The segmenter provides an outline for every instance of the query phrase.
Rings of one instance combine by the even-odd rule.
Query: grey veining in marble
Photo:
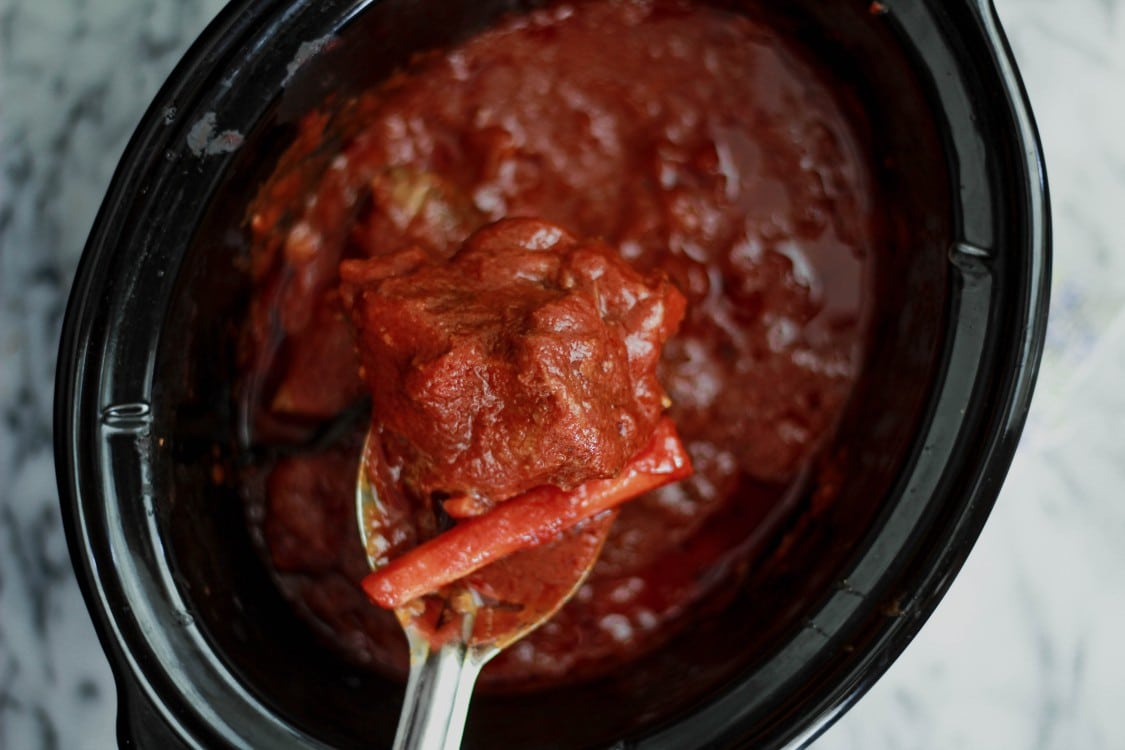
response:
[[[1055,276],[1048,348],[1028,431],[993,517],[951,592],[921,634],[870,693],[814,746],[818,750],[1005,748],[1108,750],[1125,748],[1125,647],[1125,490],[1125,247],[1125,4],[1112,0],[996,0],[1036,109],[1047,153],[1055,216]],[[219,0],[0,0],[0,749],[113,748],[116,701],[111,677],[74,580],[60,523],[52,459],[51,418],[55,350],[67,290],[88,231],[119,154],[148,101],[182,52],[222,4]]]
[[[187,46],[222,4],[216,0],[0,0],[0,749],[101,748],[114,747],[115,698],[112,680],[75,582],[62,532],[53,467],[51,429],[54,361],[66,294],[91,223],[119,156],[146,104]]]

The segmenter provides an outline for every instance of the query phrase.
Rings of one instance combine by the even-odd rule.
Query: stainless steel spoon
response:
[[[454,750],[460,746],[472,692],[482,667],[499,652],[540,626],[576,593],[598,557],[615,514],[612,510],[564,533],[558,540],[518,553],[490,565],[426,601],[418,600],[394,610],[410,645],[410,668],[404,701],[393,746],[395,750]],[[388,552],[402,543],[403,508],[395,505],[391,480],[385,477],[379,460],[378,437],[368,432],[357,480],[356,503],[360,533],[372,569],[377,569],[388,562]]]

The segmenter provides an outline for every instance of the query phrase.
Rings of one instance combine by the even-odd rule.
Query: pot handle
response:
[[[118,680],[118,704],[117,731],[119,747],[123,750],[192,750],[192,746],[187,744],[183,739],[167,722],[129,676]]]

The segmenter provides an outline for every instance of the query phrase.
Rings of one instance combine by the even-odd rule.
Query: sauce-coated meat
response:
[[[580,242],[560,227],[536,219],[509,219],[476,231],[450,260],[437,260],[419,247],[344,264],[341,271],[344,295],[353,312],[363,371],[373,397],[373,412],[391,461],[404,467],[402,481],[419,496],[472,496],[485,506],[547,483],[568,490],[589,479],[611,477],[649,440],[666,398],[655,373],[661,349],[684,315],[684,298],[662,275],[643,278],[603,242]]]

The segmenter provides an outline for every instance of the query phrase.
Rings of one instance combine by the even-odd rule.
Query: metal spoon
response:
[[[455,750],[460,746],[472,691],[483,666],[499,652],[540,626],[575,594],[596,561],[616,512],[607,512],[564,533],[558,540],[518,553],[490,565],[434,596],[426,597],[394,610],[410,645],[410,669],[393,750]],[[390,552],[401,546],[414,531],[410,511],[382,464],[378,437],[369,430],[357,479],[356,502],[360,533],[372,570],[387,564]]]

